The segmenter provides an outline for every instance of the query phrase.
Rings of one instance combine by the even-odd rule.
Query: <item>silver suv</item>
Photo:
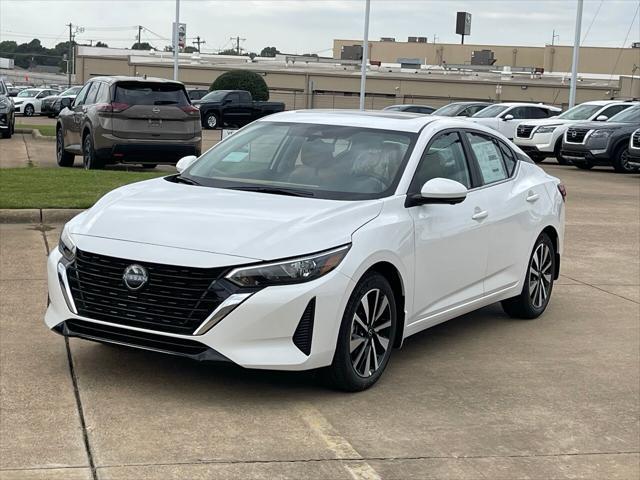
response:
[[[133,163],[152,168],[161,163],[174,164],[181,158],[188,155],[201,155],[201,127],[199,110],[192,105],[183,83],[163,79],[113,76],[115,77],[95,77],[85,84],[73,102],[69,100],[63,104],[64,109],[59,114],[56,130],[57,165],[65,167],[73,166],[75,155],[82,155],[84,168],[99,169],[110,163]]]

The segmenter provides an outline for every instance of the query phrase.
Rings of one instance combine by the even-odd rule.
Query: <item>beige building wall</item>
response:
[[[470,64],[472,51],[487,49],[494,51],[497,66],[542,67],[548,72],[571,72],[572,54],[572,46],[547,46],[541,47],[467,44],[463,45],[457,44],[393,42],[370,41],[370,60],[396,64],[399,58],[419,58],[426,64]],[[633,65],[640,65],[640,48],[625,48],[584,47],[580,48],[579,71],[585,73],[632,75]],[[362,45],[362,40],[335,39],[333,47],[333,57],[339,60],[342,46]]]
[[[367,78],[367,91],[366,108],[379,109],[392,104],[413,103],[425,104],[438,107],[453,101],[469,100],[541,102],[565,107],[568,103],[569,87],[568,82],[531,79],[525,76],[503,79],[499,76],[468,76],[433,74],[401,74],[370,72]],[[180,65],[179,79],[187,85],[207,87],[221,74],[231,69],[246,68],[261,73],[270,89],[271,100],[285,102],[287,109],[316,108],[357,108],[359,100],[360,76],[356,70],[286,69],[258,64],[244,65],[223,64],[219,65]],[[172,78],[174,69],[171,64],[130,63],[129,57],[77,57],[77,82],[84,82],[93,76],[118,74]],[[602,85],[580,84],[577,93],[577,101],[608,99],[617,96],[640,96],[640,79],[635,79],[635,83],[629,78],[621,83],[628,92]]]

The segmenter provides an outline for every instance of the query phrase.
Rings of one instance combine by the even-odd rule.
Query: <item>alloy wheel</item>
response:
[[[217,125],[217,118],[214,116],[216,115],[209,115],[207,118],[207,124],[209,128],[214,129]]]
[[[29,117],[33,116],[34,112],[34,110],[33,106],[29,105],[28,104],[25,108],[24,113],[25,116]]]
[[[351,325],[350,347],[349,348],[352,365],[356,373],[362,377],[369,377],[380,368],[389,352],[390,348],[390,339],[392,323],[391,310],[388,297],[379,289],[375,288],[365,293],[361,299],[354,314]]]
[[[544,307],[550,294],[553,271],[552,273],[553,262],[552,255],[549,247],[544,243],[540,243],[533,254],[529,268],[529,295],[533,305],[537,309]]]
[[[84,139],[83,158],[83,165],[85,169],[91,169],[93,162],[92,154],[93,156],[91,140],[88,134]]]
[[[58,163],[59,165],[61,161],[63,154],[63,135],[61,130],[58,130],[56,137],[56,152]]]

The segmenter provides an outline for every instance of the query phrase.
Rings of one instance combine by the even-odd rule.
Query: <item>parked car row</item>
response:
[[[12,100],[9,95],[8,88],[2,79],[0,79],[0,131],[2,138],[11,138],[12,135],[15,129],[15,108]]]

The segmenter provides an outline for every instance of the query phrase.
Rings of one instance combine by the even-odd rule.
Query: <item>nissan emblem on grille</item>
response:
[[[124,271],[123,276],[123,280],[128,289],[133,290],[137,290],[143,287],[147,283],[148,279],[148,275],[147,271],[143,266],[136,264],[132,264],[127,267]]]
[[[571,134],[572,137],[576,137],[577,135],[578,134],[574,131],[572,131]]]

